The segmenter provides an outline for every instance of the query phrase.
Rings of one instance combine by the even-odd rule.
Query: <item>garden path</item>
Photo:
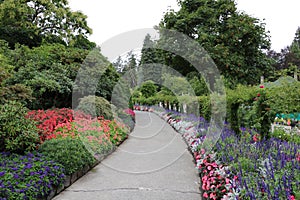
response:
[[[199,181],[199,177],[195,168],[192,155],[189,152],[186,145],[179,134],[174,131],[170,126],[156,115],[148,112],[136,112],[136,124],[135,128],[126,141],[113,153],[104,160],[97,166],[81,178],[59,195],[53,199],[58,200],[153,200],[200,200]]]

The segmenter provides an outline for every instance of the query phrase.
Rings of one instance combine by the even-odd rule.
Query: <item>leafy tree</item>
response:
[[[116,70],[120,73],[121,73],[123,69],[125,64],[124,65],[124,61],[123,61],[121,56],[118,56],[118,57],[115,62],[112,63]]]
[[[192,73],[187,74],[187,79],[189,82],[189,83],[193,89],[196,96],[198,96],[207,95],[209,92],[205,81],[203,77],[201,75],[199,78],[199,73],[195,72],[190,72]]]
[[[70,107],[73,87],[73,82],[81,65],[81,63],[87,55],[88,51],[71,47],[67,47],[61,44],[47,44],[31,49],[25,46],[20,46],[11,51],[11,61],[15,66],[13,75],[7,81],[7,86],[12,86],[18,84],[24,85],[33,91],[34,100],[30,101],[27,101],[27,106],[31,109],[45,109],[53,107]]]
[[[157,65],[158,63],[162,63],[161,61],[160,52],[157,48],[156,50],[155,47],[156,42],[152,40],[151,41],[151,37],[148,33],[144,38],[143,47],[141,53],[141,59],[139,65],[139,76],[143,76],[143,81],[146,81],[151,80],[157,83],[160,83],[161,81],[162,68]]]
[[[148,98],[154,96],[156,93],[158,88],[154,83],[153,81],[147,81],[143,83],[139,89],[139,90],[145,98]]]
[[[126,81],[130,87],[130,88],[134,88],[137,84],[137,68],[138,66],[136,58],[132,51],[128,53],[128,60],[123,69],[121,74],[126,76],[123,77],[127,80]]]
[[[269,37],[265,30],[265,25],[257,19],[250,16],[242,12],[237,11],[235,0],[179,0],[180,11],[171,11],[167,12],[161,22],[159,27],[170,29],[174,29],[185,34],[194,39],[206,50],[215,62],[219,69],[222,75],[230,81],[233,87],[236,83],[251,84],[258,83],[262,74],[266,76],[270,69],[270,62],[264,51],[269,49],[270,43]],[[178,56],[167,54],[165,57],[165,63],[170,65],[175,69],[185,75],[194,70],[186,61]]]
[[[94,50],[89,52],[89,53],[86,57],[79,70],[77,71],[78,73],[75,80],[73,90],[73,97],[75,97],[76,95],[77,100],[86,96],[93,95],[94,95],[97,91],[99,96],[101,92],[103,96],[108,94],[107,93],[102,91],[98,90],[99,89],[98,85],[104,84],[101,80],[102,76],[106,71],[108,69],[107,73],[110,74],[112,71],[112,69],[108,67],[112,65],[111,64],[102,54],[101,55],[100,48],[95,48]],[[80,102],[73,102],[73,106],[77,107],[75,106]]]
[[[279,52],[279,53],[272,50],[268,52],[268,56],[272,59],[273,63],[274,71],[272,76],[268,77],[268,80],[273,81],[277,80],[279,77],[284,76],[294,76],[294,74],[297,74],[300,68],[300,26],[296,31],[294,39],[291,45],[286,47]]]
[[[4,50],[6,55],[9,51],[8,47],[7,47],[4,42],[4,46],[1,47],[0,54],[0,103],[2,104],[8,101],[13,100],[22,101],[24,104],[24,101],[33,99],[32,98],[32,91],[24,85],[20,84],[8,85],[6,81],[14,75],[14,66],[12,66],[9,57],[8,57],[4,54]]]
[[[46,0],[4,0],[0,5],[0,38],[8,41],[10,46],[13,47],[17,43],[24,44],[30,47],[39,46],[43,40],[49,40],[53,42],[54,37],[61,42],[64,42],[68,44],[77,39],[76,36],[80,35],[84,38],[93,31],[87,26],[86,16],[80,12],[73,12],[68,5],[68,0],[52,0],[54,1]],[[14,37],[10,36],[14,35]]]
[[[170,90],[177,95],[184,95],[193,94],[192,88],[188,81],[183,77],[171,76],[173,75],[168,74],[164,74],[163,77],[163,85],[169,89]]]
[[[112,94],[114,87],[119,80],[120,76],[118,72],[116,70],[112,65],[109,65],[99,80],[98,86],[97,87],[96,96],[99,96],[105,98],[105,99],[110,101],[112,96]]]

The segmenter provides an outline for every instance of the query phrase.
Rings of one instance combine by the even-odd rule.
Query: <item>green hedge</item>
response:
[[[54,139],[45,141],[39,148],[39,152],[45,155],[52,160],[64,166],[65,172],[66,175],[70,175],[75,172],[82,169],[87,165],[93,165],[96,161],[92,154],[88,151],[83,143],[80,139],[65,138],[63,139]]]
[[[240,127],[254,128],[267,137],[269,137],[269,132],[271,124],[278,113],[286,113],[286,114],[298,112],[300,111],[300,82],[296,81],[289,77],[285,78],[282,78],[275,82],[271,83],[265,83],[263,87],[257,86],[251,86],[239,85],[234,89],[226,89],[226,118],[234,131],[238,134],[240,133]],[[196,97],[182,96],[178,97],[165,95],[158,95],[148,98],[139,97],[133,99],[135,103],[142,105],[158,105],[161,101],[168,109],[170,104],[175,104],[182,109],[182,104],[179,102],[184,102],[187,106],[187,114],[198,114],[208,120],[209,120],[211,116],[212,108],[220,108],[214,105],[214,98],[221,98],[217,96],[202,96]],[[216,114],[221,112],[225,112],[224,110],[212,110]]]
[[[113,119],[113,115],[110,103],[105,99],[101,97],[95,96],[89,95],[91,96],[87,96],[81,99],[77,108],[77,110],[83,111],[83,112],[92,116],[95,117],[103,116],[106,119]]]

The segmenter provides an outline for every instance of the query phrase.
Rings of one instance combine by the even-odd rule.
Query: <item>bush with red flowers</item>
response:
[[[52,134],[55,130],[57,126],[64,123],[68,123],[73,121],[73,110],[67,108],[63,108],[61,109],[40,110],[37,110],[29,111],[27,115],[27,118],[31,119],[37,122],[37,128],[39,129],[39,133],[40,141],[43,142],[46,140],[54,138]]]

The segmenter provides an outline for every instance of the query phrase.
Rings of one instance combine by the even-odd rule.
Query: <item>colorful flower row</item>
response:
[[[208,130],[209,124],[202,118],[198,118],[192,115],[188,116],[172,111],[156,111],[156,107],[154,112],[158,114],[182,135],[192,152],[196,161],[201,177],[202,183],[201,188],[203,192],[203,199],[248,199],[252,200],[261,199],[283,199],[292,200],[300,198],[300,149],[298,144],[273,138],[268,140],[262,139],[261,135],[254,130],[250,130],[245,128],[241,128],[241,135],[237,136],[230,128],[229,124],[225,124],[221,134],[212,151],[206,152],[203,146]]]
[[[209,153],[202,149],[198,148],[202,146],[205,136],[200,137],[199,130],[201,131],[207,130],[208,125],[203,118],[199,118],[197,124],[197,121],[191,119],[191,116],[185,116],[179,113],[171,111],[160,113],[160,117],[167,121],[174,129],[181,134],[183,138],[189,146],[193,154],[198,169],[200,174],[203,194],[203,199],[210,199],[214,200],[219,199],[238,199],[238,191],[236,183],[237,177],[232,175],[229,170],[229,167],[224,165],[220,161],[216,159],[216,154],[213,152]]]

